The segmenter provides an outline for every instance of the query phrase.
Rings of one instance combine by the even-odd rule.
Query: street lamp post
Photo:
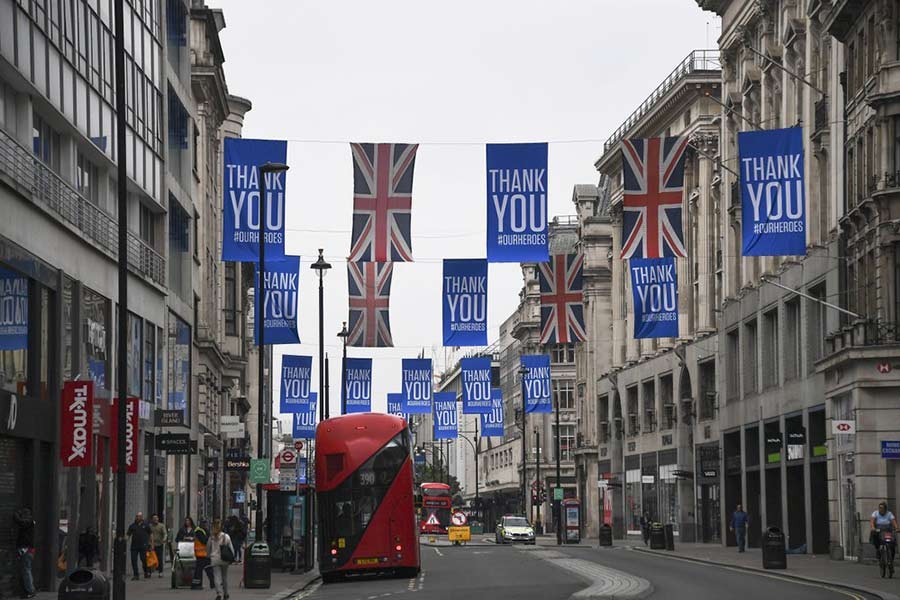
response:
[[[266,397],[265,392],[265,348],[264,305],[266,264],[265,263],[265,208],[267,192],[267,175],[286,171],[289,167],[284,164],[267,162],[259,168],[258,253],[259,251],[258,272],[258,297],[255,298],[258,353],[258,397],[257,458],[263,459],[266,455],[263,442],[265,433],[264,426],[271,414],[270,407],[264,407]],[[256,534],[256,540],[260,542],[263,538],[263,526],[262,483],[257,483]]]
[[[560,417],[559,394],[555,394],[555,423],[556,427],[555,438],[556,474],[556,489],[561,489],[561,468],[560,463],[561,459],[560,452]],[[556,491],[554,491],[554,506],[556,517],[556,529],[557,545],[562,545],[562,527],[561,500],[556,499]]]
[[[325,373],[324,360],[324,292],[323,279],[325,274],[332,266],[323,258],[323,248],[318,249],[319,255],[317,261],[311,265],[311,269],[318,271],[319,285],[318,299],[319,311],[319,421],[326,419],[324,371]]]
[[[347,343],[349,336],[349,332],[347,328],[347,323],[345,320],[343,323],[342,329],[337,335],[342,341],[343,350],[341,370],[342,370],[342,377],[341,388],[342,392],[341,403],[341,415],[346,414],[346,401],[348,393],[347,370]]]
[[[537,534],[543,534],[543,529],[541,517],[541,507],[543,502],[542,497],[542,485],[540,473],[541,454],[540,435],[540,430],[535,427],[536,443],[535,449],[536,455],[535,463],[536,465],[536,483],[537,505],[537,513],[535,530]]]
[[[526,482],[527,465],[526,444],[527,421],[526,404],[525,377],[529,372],[528,368],[522,366],[517,370],[520,377],[521,395],[521,402],[522,406],[521,411],[522,421],[521,425],[522,447],[522,464],[521,487],[522,514],[526,515],[527,511]]]

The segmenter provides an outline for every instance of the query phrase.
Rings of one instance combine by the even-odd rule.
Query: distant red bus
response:
[[[319,531],[319,567],[324,583],[335,581],[347,575],[377,572],[391,572],[406,577],[412,577],[420,571],[420,557],[414,503],[413,469],[411,455],[411,434],[404,419],[384,414],[365,413],[337,417],[320,422],[316,431],[316,475]]]
[[[421,483],[420,488],[422,508],[420,523],[420,533],[425,534],[446,534],[450,519],[452,501],[449,485],[441,483]]]

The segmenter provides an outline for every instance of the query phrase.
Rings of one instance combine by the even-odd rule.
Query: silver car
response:
[[[535,545],[535,537],[534,530],[525,517],[519,516],[507,515],[502,518],[496,529],[495,540],[497,544],[518,543],[523,543],[531,545]]]

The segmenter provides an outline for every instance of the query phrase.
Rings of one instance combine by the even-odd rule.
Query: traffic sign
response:
[[[465,526],[467,523],[467,517],[464,513],[460,511],[455,511],[451,517],[451,521],[452,525],[459,527]]]
[[[270,467],[268,459],[251,459],[250,464],[250,484],[265,484],[270,482]]]
[[[299,452],[303,447],[303,441],[301,440],[295,440],[293,445],[295,450]]]
[[[436,516],[435,512],[431,511],[433,512],[430,512],[429,516],[426,522],[427,525],[440,525],[440,523]]]
[[[610,482],[606,479],[602,479],[598,480],[598,488],[607,488],[609,483]]]
[[[280,462],[281,466],[294,466],[296,462],[297,455],[294,449],[284,449],[280,454]]]
[[[471,529],[467,526],[452,526],[448,528],[448,541],[456,543],[463,542],[467,542],[471,540]]]
[[[559,487],[555,487],[553,491],[553,497],[554,501],[560,501],[564,499],[564,492],[563,488]]]

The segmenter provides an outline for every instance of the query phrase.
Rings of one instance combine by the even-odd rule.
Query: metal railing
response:
[[[0,129],[0,174],[35,204],[62,222],[72,226],[99,249],[113,259],[117,259],[117,221],[86,199],[4,130]],[[160,286],[165,286],[165,261],[162,256],[137,236],[129,231],[128,238],[128,266]]]
[[[682,80],[689,75],[696,72],[708,72],[719,71],[721,67],[719,51],[714,49],[708,50],[696,50],[690,53],[657,87],[620,126],[604,143],[604,154],[614,147],[639,120],[650,111],[659,100]]]

